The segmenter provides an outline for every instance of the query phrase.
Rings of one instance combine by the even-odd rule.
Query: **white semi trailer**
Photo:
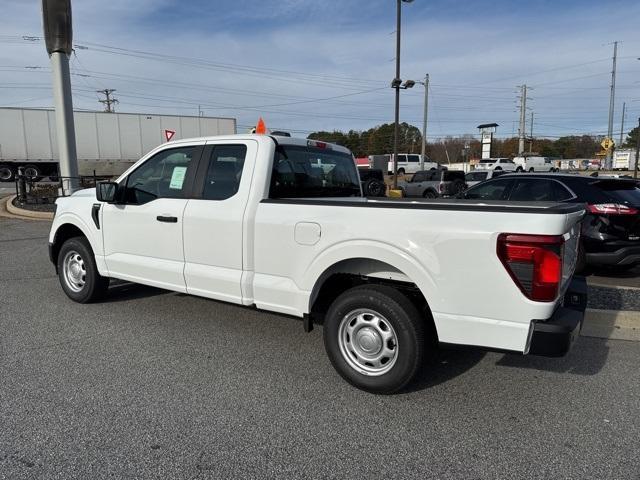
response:
[[[75,111],[74,115],[79,173],[84,176],[95,172],[100,175],[119,175],[147,152],[170,139],[177,140],[184,138],[232,134],[236,134],[236,119],[227,118],[79,111]],[[24,167],[25,174],[33,178],[58,177],[58,153],[54,110],[47,109],[0,108],[0,181],[13,181],[19,167]]]
[[[636,160],[636,153],[635,149],[619,149],[614,152],[613,165],[613,170],[627,170],[632,171],[637,167]]]

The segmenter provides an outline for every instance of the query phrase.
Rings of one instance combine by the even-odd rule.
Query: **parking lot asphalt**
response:
[[[53,478],[457,478],[639,478],[640,466],[640,343],[581,337],[568,356],[558,359],[490,353],[474,350],[442,350],[412,389],[394,396],[374,396],[350,387],[333,370],[323,350],[320,327],[305,335],[300,320],[140,286],[116,286],[106,302],[92,305],[75,305],[63,295],[46,254],[48,223],[0,218],[0,479]]]

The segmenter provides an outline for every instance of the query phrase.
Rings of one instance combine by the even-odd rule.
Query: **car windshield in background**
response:
[[[617,201],[634,206],[640,206],[640,189],[636,186],[635,182],[627,181],[604,181],[599,183],[596,185],[610,197]]]
[[[350,154],[340,152],[328,149],[287,145],[279,145],[276,150],[270,192],[270,198],[340,197],[361,196],[360,181],[353,158]]]

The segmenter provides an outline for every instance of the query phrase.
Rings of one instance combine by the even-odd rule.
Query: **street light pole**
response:
[[[636,152],[634,166],[634,179],[638,179],[638,169],[640,150],[640,116],[638,119],[638,129],[636,137]]]
[[[424,83],[423,84],[425,89],[424,104],[423,126],[422,133],[422,141],[421,156],[420,169],[424,171],[424,163],[426,154],[427,132],[428,108],[428,102],[429,80],[429,74],[426,74]]]
[[[397,168],[398,148],[399,126],[400,78],[400,69],[401,19],[401,6],[402,0],[397,0],[397,16],[396,39],[396,68],[394,80],[395,90],[395,109],[394,132],[393,164],[393,189],[397,190]]]

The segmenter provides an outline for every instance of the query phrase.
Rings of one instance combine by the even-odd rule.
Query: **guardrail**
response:
[[[55,176],[56,181],[52,182],[43,182],[39,179],[25,175],[22,167],[20,167],[15,178],[15,188],[17,200],[20,204],[47,204],[54,203],[57,198],[69,196],[75,190],[79,188],[91,188],[95,187],[97,182],[107,180],[112,180],[113,176],[96,175],[94,170],[93,175],[73,177]]]

